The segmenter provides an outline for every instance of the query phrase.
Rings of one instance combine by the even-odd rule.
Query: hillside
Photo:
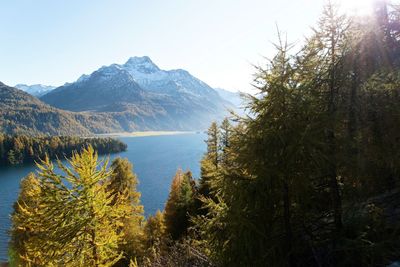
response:
[[[104,66],[89,75],[82,75],[75,83],[68,83],[55,89],[51,87],[19,85],[21,90],[1,84],[0,101],[1,99],[0,124],[0,131],[8,134],[49,135],[89,135],[101,133],[124,132],[129,132],[141,130],[204,130],[211,121],[219,120],[228,114],[228,109],[234,109],[236,105],[232,103],[214,89],[184,70],[162,70],[147,57],[132,57],[123,65],[113,64],[109,66]],[[30,94],[38,94],[43,96],[39,99]]]
[[[34,137],[20,136],[16,135],[12,136],[8,136],[0,133],[0,166],[11,165],[16,165],[24,163],[34,163],[46,158],[46,156],[50,159],[54,159],[67,157],[71,157],[75,151],[80,151],[84,148],[90,145],[100,154],[118,153],[127,149],[127,145],[118,139],[108,138],[95,138],[91,137],[87,138],[75,137],[68,136]]]
[[[228,101],[233,104],[236,108],[240,108],[244,105],[243,100],[241,97],[241,93],[239,92],[234,92],[230,91],[220,88],[214,88],[220,96],[222,98]]]
[[[108,132],[120,129],[119,125],[108,116],[101,114],[96,114],[74,113],[60,110],[43,103],[38,99],[23,91],[6,85],[0,82],[0,131],[7,134],[46,135],[90,135],[94,133]]]
[[[57,87],[45,85],[39,84],[30,85],[22,84],[18,84],[14,86],[16,88],[26,92],[34,96],[38,97],[42,96],[47,93],[56,88]]]
[[[109,66],[104,66],[89,75],[84,75],[75,82],[63,85],[40,98],[48,104],[61,109],[82,112],[106,113],[119,123],[124,131],[141,130],[198,130],[205,129],[212,120],[218,120],[227,114],[227,108],[232,108],[233,104],[225,100],[211,87],[184,70],[162,70],[147,57],[132,57],[123,65],[113,64]]]

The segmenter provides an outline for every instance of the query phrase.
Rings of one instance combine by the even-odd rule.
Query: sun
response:
[[[361,15],[359,16],[371,14],[373,10],[373,0],[339,0],[338,3],[341,9],[346,13],[353,15]]]

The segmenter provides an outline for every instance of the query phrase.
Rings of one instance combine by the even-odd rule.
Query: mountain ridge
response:
[[[40,98],[43,102],[58,108],[78,112],[104,112],[111,113],[119,121],[123,117],[126,130],[134,128],[149,130],[196,130],[205,129],[212,120],[220,120],[223,116],[228,114],[227,109],[233,108],[233,104],[223,98],[210,86],[192,75],[188,71],[180,69],[172,70],[161,70],[148,56],[142,57],[131,57],[123,64],[112,64],[108,66],[103,66],[95,71],[88,75],[84,74],[73,83],[68,83],[55,89]]]
[[[51,91],[57,87],[53,86],[52,86],[40,84],[34,84],[30,85],[24,84],[18,84],[14,86],[16,88],[26,92],[34,96],[38,97],[42,96],[47,93]]]
[[[230,102],[228,97],[183,69],[164,70],[160,68],[148,57],[143,57],[131,57],[123,64],[114,64],[103,66],[89,74],[83,74],[74,82],[65,84],[56,88],[51,86],[18,84],[23,90],[0,83],[0,131],[10,134],[45,135],[81,135],[86,136],[95,134],[155,130],[205,130],[213,120],[219,120],[229,114],[228,110],[235,109],[235,105]],[[236,93],[230,93],[231,98]]]
[[[115,131],[119,129],[122,130],[121,126],[108,115],[104,114],[75,113],[62,110],[52,107],[44,103],[37,98],[19,89],[5,85],[4,83],[0,82],[0,132],[8,134],[41,135],[61,135],[90,136],[96,133],[106,133]]]

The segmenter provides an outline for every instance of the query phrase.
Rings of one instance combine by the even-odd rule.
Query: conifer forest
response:
[[[398,266],[400,262],[400,5],[378,0],[371,15],[361,18],[341,13],[333,3],[328,2],[310,34],[302,42],[290,43],[290,34],[278,31],[274,45],[275,55],[256,67],[252,83],[257,94],[241,94],[246,113],[240,114],[233,112],[223,120],[213,122],[208,128],[206,142],[207,150],[200,163],[201,169],[200,177],[194,177],[191,171],[178,169],[172,180],[165,208],[147,216],[137,187],[140,179],[134,172],[134,162],[118,157],[113,160],[98,155],[127,150],[123,143],[113,139],[62,137],[35,137],[0,135],[0,164],[11,165],[36,162],[38,172],[29,174],[21,181],[19,195],[12,212],[9,250],[10,266],[117,266],[142,267],[204,266],[211,267],[316,266]]]

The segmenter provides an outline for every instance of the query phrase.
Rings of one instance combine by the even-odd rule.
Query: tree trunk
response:
[[[286,181],[284,181],[283,186],[283,197],[284,215],[285,235],[285,250],[286,250],[288,254],[288,259],[287,257],[288,262],[288,266],[295,266],[294,258],[292,254],[292,241],[293,237],[290,219],[291,221],[290,204],[290,200],[289,187]]]
[[[336,53],[336,38],[335,33],[331,33],[331,66],[329,84],[328,114],[329,119],[328,124],[329,124],[327,136],[328,150],[329,159],[328,166],[328,174],[329,182],[331,190],[331,194],[334,216],[334,222],[337,234],[341,233],[342,225],[342,207],[339,184],[338,185],[337,177],[336,142],[335,130],[337,106],[336,103],[338,97],[336,72],[337,66]]]
[[[97,250],[96,241],[96,236],[95,229],[92,229],[91,232],[91,236],[92,250],[93,266],[99,266],[99,259]]]

